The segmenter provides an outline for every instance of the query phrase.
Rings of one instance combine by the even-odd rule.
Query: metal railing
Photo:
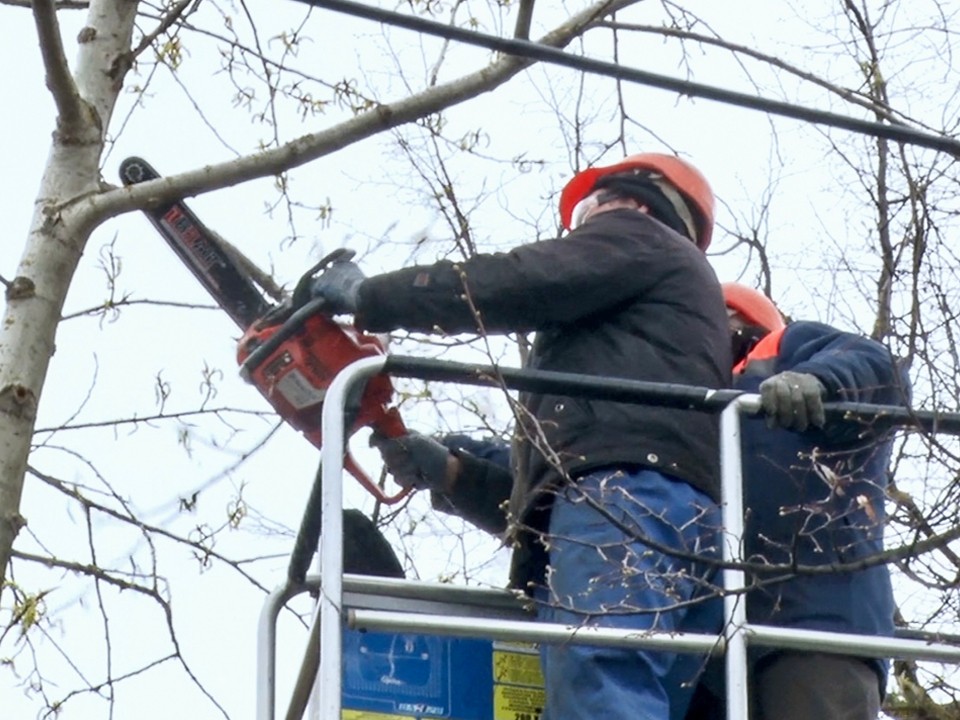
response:
[[[323,529],[319,550],[320,575],[309,576],[304,583],[289,581],[268,596],[261,615],[258,635],[257,720],[274,720],[276,709],[276,623],[280,610],[292,597],[307,591],[318,596],[315,619],[285,719],[300,720],[309,704],[309,716],[329,720],[342,717],[342,662],[344,622],[356,629],[544,643],[569,643],[599,646],[668,648],[673,651],[724,654],[728,718],[747,720],[747,648],[751,645],[858,655],[862,657],[895,658],[960,663],[960,645],[936,640],[936,636],[878,637],[747,624],[740,540],[743,533],[740,416],[759,411],[759,396],[738,391],[621,380],[552,372],[488,367],[409,357],[383,356],[359,360],[338,374],[328,390],[323,404],[321,469]],[[380,372],[402,377],[703,410],[720,412],[722,486],[724,619],[722,637],[700,634],[643,632],[605,628],[574,627],[532,621],[514,594],[504,591],[343,574],[342,452],[345,442],[344,418],[348,393],[353,386]],[[828,402],[827,417],[868,418],[875,424],[960,435],[960,413],[919,412],[900,407]]]

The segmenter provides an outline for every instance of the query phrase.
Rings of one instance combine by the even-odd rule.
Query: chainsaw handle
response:
[[[402,488],[398,493],[391,495],[387,494],[383,489],[371,480],[348,451],[344,457],[344,469],[348,472],[377,500],[387,505],[392,505],[398,503],[406,497],[413,491],[413,487],[407,488]]]
[[[414,488],[402,488],[398,493],[391,495],[386,494],[384,490],[370,479],[348,451],[344,458],[344,468],[371,494],[379,501],[387,505],[396,504],[408,496]],[[369,423],[369,427],[376,433],[391,439],[403,436],[408,432],[396,407],[381,407],[380,411]]]

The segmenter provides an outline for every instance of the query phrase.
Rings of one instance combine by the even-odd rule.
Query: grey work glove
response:
[[[448,461],[451,453],[444,445],[429,437],[416,433],[409,433],[400,437],[391,439],[375,433],[370,437],[370,444],[380,451],[385,465],[398,484],[404,487],[412,487],[419,490],[433,490],[442,491],[447,485],[447,477]]]
[[[339,260],[330,264],[321,275],[314,279],[311,288],[311,297],[325,299],[326,303],[324,307],[330,314],[355,314],[357,309],[359,286],[365,278],[363,273],[357,264],[349,260]]]
[[[823,427],[825,420],[823,397],[826,391],[822,383],[812,374],[785,371],[769,378],[759,385],[762,407],[766,416],[767,427],[801,431],[805,430],[810,426]]]

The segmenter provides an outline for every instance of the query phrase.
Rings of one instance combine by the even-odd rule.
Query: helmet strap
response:
[[[653,181],[663,194],[670,202],[672,207],[682,221],[686,231],[685,234],[696,242],[697,232],[696,222],[690,208],[686,201],[673,185],[667,182],[659,175],[652,176]]]

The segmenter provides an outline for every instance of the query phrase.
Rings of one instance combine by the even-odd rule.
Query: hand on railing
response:
[[[813,374],[785,371],[769,378],[761,383],[759,388],[763,410],[765,414],[768,427],[802,431],[811,426],[823,427],[825,420],[823,397],[826,391],[822,383]]]

